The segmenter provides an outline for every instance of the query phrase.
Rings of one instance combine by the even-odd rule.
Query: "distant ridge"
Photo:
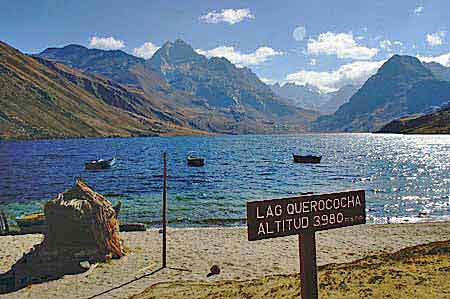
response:
[[[273,92],[282,97],[290,100],[296,107],[315,110],[322,114],[332,114],[342,105],[347,102],[353,94],[357,91],[359,87],[352,85],[346,85],[336,91],[327,93],[321,92],[317,87],[310,85],[298,85],[294,83],[286,83],[282,85],[276,83],[271,86]]]
[[[282,97],[290,100],[297,106],[305,109],[309,109],[318,110],[321,105],[325,103],[328,99],[328,95],[321,92],[317,87],[310,85],[296,85],[298,84],[288,82],[282,85],[276,83],[271,86],[273,92]]]

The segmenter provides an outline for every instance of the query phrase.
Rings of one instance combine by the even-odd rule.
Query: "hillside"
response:
[[[448,107],[435,112],[417,117],[411,117],[401,118],[393,121],[389,123],[380,129],[377,133],[390,133],[413,134],[450,134],[450,107]]]
[[[450,99],[450,82],[440,80],[415,57],[394,55],[380,68],[376,74],[369,78],[359,90],[350,98],[349,102],[341,106],[333,115],[320,117],[314,124],[315,130],[326,131],[335,131],[364,132],[377,130],[390,121],[405,115],[425,112],[431,108],[441,105]]]
[[[153,107],[148,105],[145,113],[137,109],[134,102],[145,100],[131,93],[121,86],[103,78],[91,76],[65,66],[37,59],[23,54],[4,43],[0,42],[0,138],[17,138],[24,139],[78,137],[164,135],[201,133],[194,130]]]

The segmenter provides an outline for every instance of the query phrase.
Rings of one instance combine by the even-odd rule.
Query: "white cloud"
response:
[[[124,41],[116,39],[113,37],[101,37],[93,36],[90,41],[89,46],[92,48],[94,48],[106,50],[114,50],[123,48],[125,46]]]
[[[372,75],[376,73],[377,71],[386,60],[381,61],[358,61],[343,65],[336,70],[332,71],[316,72],[318,71],[307,71],[303,70],[298,72],[287,75],[285,80],[288,82],[292,82],[302,86],[307,84],[315,86],[325,92],[334,91],[348,84],[362,84]]]
[[[326,32],[319,35],[317,39],[311,39],[308,41],[307,50],[309,54],[317,55],[320,54],[335,55],[339,58],[351,58],[357,60],[365,60],[370,59],[376,55],[379,49],[375,48],[370,48],[357,44],[353,37],[353,34],[341,33]]]
[[[231,62],[241,67],[244,66],[257,65],[262,63],[266,61],[275,56],[283,55],[284,53],[280,51],[277,51],[269,47],[261,47],[257,49],[252,53],[244,54],[238,51],[232,46],[222,46],[209,50],[205,50],[199,49],[195,50],[200,54],[204,55],[208,57],[225,57]]]
[[[306,36],[306,30],[304,26],[297,26],[293,32],[293,38],[298,41],[302,41]]]
[[[450,52],[448,52],[448,53],[436,56],[418,56],[418,59],[424,62],[436,62],[441,64],[447,67],[450,67]]]
[[[388,52],[392,52],[395,48],[398,48],[403,46],[403,43],[400,41],[393,41],[386,39],[385,40],[381,40],[379,43],[380,47],[381,48]]]
[[[424,7],[422,6],[417,6],[414,10],[414,14],[419,16],[420,15],[423,13]]]
[[[441,45],[443,44],[443,40],[446,34],[444,31],[438,31],[440,32],[431,33],[426,35],[426,40],[430,46],[436,46]]]
[[[312,58],[309,63],[311,66],[315,66],[317,63],[316,59]]]
[[[150,42],[145,42],[141,47],[135,48],[133,50],[133,54],[138,57],[145,58],[143,59],[148,59],[152,57],[155,52],[159,49],[159,47]]]
[[[247,7],[242,9],[223,9],[219,12],[215,11],[208,12],[207,14],[200,16],[199,20],[209,23],[217,24],[218,23],[225,22],[231,24],[238,23],[246,19],[255,19],[255,17]]]

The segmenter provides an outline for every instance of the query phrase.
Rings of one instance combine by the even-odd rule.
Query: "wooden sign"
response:
[[[317,276],[316,255],[315,232],[330,229],[362,224],[366,222],[365,203],[365,190],[357,190],[344,192],[303,196],[279,199],[247,202],[247,214],[248,240],[251,241],[285,236],[299,234],[299,242],[300,271],[301,287],[301,298],[306,299],[318,299]]]
[[[247,214],[248,236],[249,241],[292,235],[342,227],[365,223],[365,194],[363,190],[334,193],[303,196],[269,200],[247,202]]]

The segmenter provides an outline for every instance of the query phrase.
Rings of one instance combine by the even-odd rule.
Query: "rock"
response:
[[[89,261],[81,261],[79,264],[79,265],[82,269],[86,270],[86,271],[90,269],[91,265],[90,265]]]
[[[207,277],[210,277],[211,276],[220,274],[221,271],[218,265],[213,265],[210,269],[210,271],[207,275]]]

